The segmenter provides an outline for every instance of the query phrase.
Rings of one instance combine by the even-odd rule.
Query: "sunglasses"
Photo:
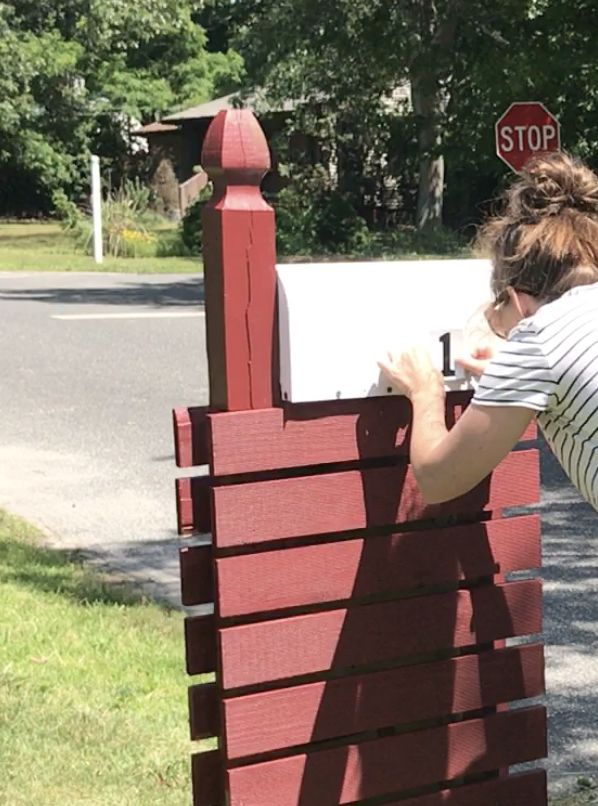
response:
[[[485,317],[489,327],[495,335],[502,339],[506,339],[508,334],[502,329],[496,327],[496,318],[509,302],[511,298],[509,292],[509,288],[519,293],[524,293],[534,297],[534,293],[521,287],[507,286],[496,296],[494,303],[488,306],[485,312]]]
[[[509,301],[510,297],[507,289],[505,289],[499,293],[495,299],[495,301],[487,306],[484,312],[485,319],[491,331],[497,336],[502,339],[506,339],[506,335],[503,329],[497,327],[496,322],[497,317]]]

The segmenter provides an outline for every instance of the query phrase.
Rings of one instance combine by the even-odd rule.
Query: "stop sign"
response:
[[[519,172],[527,161],[535,154],[556,151],[560,150],[560,127],[558,121],[546,108],[541,102],[516,102],[511,104],[497,122],[495,127],[497,155],[514,171]]]

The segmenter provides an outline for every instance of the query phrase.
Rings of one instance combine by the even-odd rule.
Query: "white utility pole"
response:
[[[102,203],[101,190],[100,163],[98,155],[91,155],[91,162],[92,209],[93,225],[93,239],[94,261],[99,264],[103,262],[102,223]]]

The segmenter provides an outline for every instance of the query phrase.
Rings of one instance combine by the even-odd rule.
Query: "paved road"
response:
[[[175,474],[171,420],[171,408],[207,402],[205,344],[201,278],[187,275],[162,277],[107,274],[4,274],[0,274],[1,401],[0,436],[0,504],[41,525],[51,534],[57,547],[84,548],[94,559],[145,581],[148,588],[174,602],[179,602],[174,482]]]
[[[171,407],[207,402],[205,347],[201,281],[199,277],[80,274],[0,274],[1,401],[0,436],[0,505],[43,525],[58,547],[83,548],[91,559],[142,580],[151,592],[176,603],[178,599],[178,574],[173,483],[175,475],[170,418]],[[542,451],[543,481],[545,627],[552,783],[581,774],[598,775],[598,645],[598,517],[573,492],[553,460]]]

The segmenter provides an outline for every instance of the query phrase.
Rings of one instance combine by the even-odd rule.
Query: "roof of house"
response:
[[[173,124],[166,123],[156,121],[140,127],[131,133],[135,136],[144,136],[150,134],[157,134],[178,131],[179,127]]]
[[[269,113],[293,111],[297,106],[298,101],[289,99],[274,105],[268,101],[263,90],[259,89],[249,93],[232,93],[195,106],[190,107],[162,118],[161,122],[155,122],[142,127],[132,134],[138,135],[157,134],[177,130],[180,123],[193,120],[210,119],[216,116],[220,111],[237,108],[248,108],[258,116]],[[402,82],[390,95],[385,102],[387,106],[395,106],[402,101],[410,101],[410,87],[409,82]]]
[[[244,95],[233,93],[183,110],[163,118],[164,122],[173,123],[189,120],[195,120],[214,117],[222,110],[238,108],[248,108],[257,114],[262,114],[266,112],[281,112],[292,111],[297,104],[289,99],[274,107],[270,106],[261,92],[257,91]]]

